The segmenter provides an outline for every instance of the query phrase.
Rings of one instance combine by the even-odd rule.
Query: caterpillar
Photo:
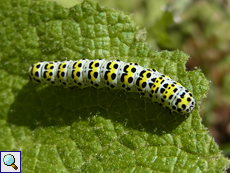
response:
[[[32,81],[36,83],[48,84],[55,86],[62,86],[67,88],[76,86],[80,88],[85,88],[91,86],[95,88],[101,88],[106,87],[110,89],[122,89],[128,92],[137,92],[141,95],[150,99],[154,102],[158,103],[174,112],[185,114],[192,112],[195,106],[195,100],[191,92],[189,91],[179,83],[173,80],[168,76],[160,73],[154,69],[146,68],[141,66],[136,63],[128,63],[118,60],[111,60],[109,61],[101,59],[91,60],[86,59],[76,60],[78,61],[67,60],[62,62],[58,61],[46,62],[39,62],[34,64],[29,67],[29,75]]]

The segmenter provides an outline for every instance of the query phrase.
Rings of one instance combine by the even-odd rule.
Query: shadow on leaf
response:
[[[71,126],[74,122],[85,121],[95,115],[101,116],[106,119],[110,119],[114,123],[119,123],[124,125],[125,127],[132,128],[147,132],[161,134],[170,132],[174,129],[186,119],[185,115],[183,115],[176,113],[172,113],[167,109],[145,98],[141,98],[138,93],[126,93],[120,90],[110,90],[106,88],[100,89],[95,89],[91,87],[83,89],[73,88],[75,89],[68,89],[57,87],[38,85],[36,86],[30,81],[17,96],[11,107],[8,118],[8,122],[22,126],[26,126],[33,130],[39,127],[58,126]]]

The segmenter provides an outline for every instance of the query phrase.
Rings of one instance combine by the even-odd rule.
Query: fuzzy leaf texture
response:
[[[186,71],[184,66],[189,56],[179,51],[169,51],[155,52],[151,50],[145,41],[145,32],[139,30],[129,14],[111,9],[89,1],[85,1],[71,8],[65,8],[53,2],[38,0],[0,0],[0,114],[0,150],[9,150],[22,151],[22,172],[131,172],[178,173],[202,173],[206,172],[211,173],[223,172],[229,163],[228,159],[222,156],[218,146],[202,124],[199,114],[200,100],[205,97],[210,84],[199,70]],[[155,68],[160,72],[169,76],[174,80],[178,81],[194,94],[197,104],[195,110],[187,116],[175,113],[170,113],[169,110],[147,99],[140,97],[138,93],[127,93],[117,90],[87,88],[82,90],[77,88],[69,89],[34,84],[29,79],[27,72],[30,65],[39,61],[64,60],[77,60],[83,57],[90,59],[102,58],[107,60],[112,59],[119,59],[125,62],[136,62],[145,67]]]

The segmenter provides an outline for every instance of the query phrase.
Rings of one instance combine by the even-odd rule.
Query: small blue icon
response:
[[[15,163],[15,159],[13,155],[9,154],[8,154],[4,156],[3,160],[4,164],[8,166],[12,166],[16,171],[18,168],[14,163]]]

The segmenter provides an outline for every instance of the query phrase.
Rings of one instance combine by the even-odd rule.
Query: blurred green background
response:
[[[205,74],[206,78],[212,82],[206,99],[202,101],[201,111],[200,114],[203,120],[203,123],[208,129],[215,140],[220,146],[226,156],[230,156],[230,85],[230,43],[230,1],[226,0],[213,1],[195,0],[181,0],[179,1],[165,0],[98,0],[93,0],[93,1],[112,8],[133,14],[133,18],[143,32],[146,36],[147,41],[152,50],[174,50],[178,49],[183,51],[190,56],[190,58],[186,65],[188,70],[199,69]],[[53,0],[66,7],[70,7],[82,2],[82,0]]]

